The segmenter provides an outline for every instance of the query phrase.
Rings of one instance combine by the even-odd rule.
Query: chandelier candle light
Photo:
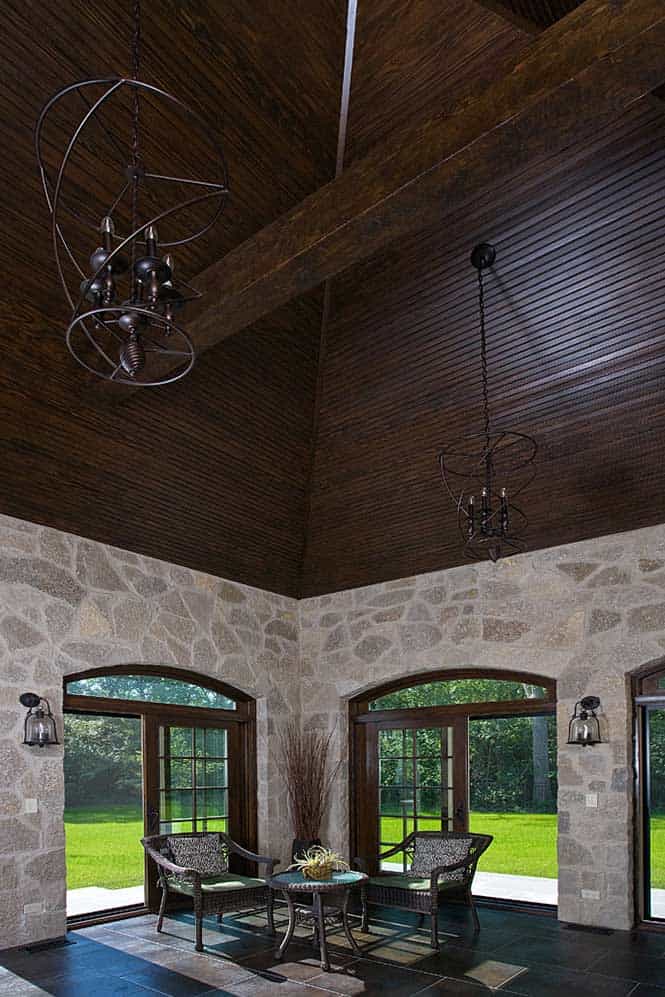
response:
[[[467,557],[478,560],[488,558],[494,562],[503,556],[524,551],[526,543],[520,535],[527,526],[527,517],[513,501],[530,483],[534,475],[533,461],[537,451],[536,442],[529,436],[509,429],[493,429],[490,419],[485,311],[484,272],[495,264],[496,254],[494,247],[486,242],[473,248],[470,260],[478,275],[478,296],[480,327],[480,347],[483,417],[483,432],[460,438],[442,449],[438,457],[443,482],[457,509],[458,526],[464,545],[464,552]]]
[[[65,338],[72,356],[88,371],[114,383],[149,386],[175,382],[191,370],[196,353],[187,332],[175,321],[175,314],[201,295],[177,275],[173,250],[196,241],[213,227],[223,210],[228,192],[226,164],[204,121],[178,98],[139,79],[141,46],[140,0],[133,0],[132,77],[88,79],[65,86],[50,98],[41,111],[35,131],[35,146],[43,188],[51,218],[51,230],[56,269],[72,314]],[[160,163],[160,158],[180,158],[196,145],[198,160],[209,161],[214,177],[182,176]],[[54,137],[63,134],[62,120],[72,120],[72,103],[85,109],[54,168]],[[82,166],[96,178],[87,205],[80,191]],[[96,229],[101,242],[86,259],[79,249]],[[166,140],[155,140],[154,127],[162,128]],[[152,130],[144,143],[144,118]],[[160,238],[163,225],[169,238]]]

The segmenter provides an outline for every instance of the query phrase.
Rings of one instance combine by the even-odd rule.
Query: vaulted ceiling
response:
[[[177,384],[114,399],[85,379],[63,345],[67,314],[53,271],[46,211],[39,190],[30,131],[43,101],[59,85],[91,74],[127,71],[131,5],[117,0],[98,8],[76,0],[22,6],[12,0],[1,13],[5,54],[0,100],[7,163],[0,201],[5,229],[0,248],[5,288],[0,436],[0,511],[294,596],[313,594],[462,563],[454,516],[437,478],[437,448],[480,419],[475,281],[467,258],[474,243],[487,239],[497,246],[497,265],[488,280],[490,390],[497,420],[538,438],[538,475],[525,498],[532,549],[663,521],[665,476],[659,456],[664,406],[665,291],[661,277],[665,222],[665,104],[656,93],[634,101],[606,126],[444,216],[433,206],[423,225],[203,352],[192,374]],[[232,199],[221,223],[186,260],[193,273],[236,248],[331,180],[342,163],[347,169],[412,128],[469,105],[531,52],[541,32],[578,5],[572,0],[357,0],[348,122],[343,97],[347,10],[333,0],[308,0],[307,5],[167,0],[144,18],[143,77],[193,103],[219,132],[228,162]],[[177,147],[179,161],[196,160],[197,148]]]

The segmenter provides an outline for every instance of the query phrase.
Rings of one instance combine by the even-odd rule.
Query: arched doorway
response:
[[[80,920],[109,917],[120,911],[156,909],[156,876],[147,863],[139,840],[144,834],[199,830],[222,830],[254,851],[257,840],[255,702],[251,697],[211,677],[176,668],[141,665],[126,665],[88,670],[64,677],[65,813],[68,917]]]
[[[552,905],[557,903],[556,816],[556,694],[554,681],[529,673],[465,669],[410,676],[354,697],[350,704],[351,736],[351,852],[368,860],[373,871],[403,872],[397,856],[382,864],[379,856],[415,830],[470,830],[493,834],[494,842],[481,866],[479,895],[513,902]]]
[[[637,794],[636,847],[636,899],[638,920],[657,923],[665,927],[665,665],[662,661],[638,672],[632,679],[635,708]]]

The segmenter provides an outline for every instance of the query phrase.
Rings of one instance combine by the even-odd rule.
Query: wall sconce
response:
[[[49,701],[33,693],[24,693],[19,698],[20,703],[28,709],[24,726],[24,741],[26,745],[43,747],[50,744],[59,744],[55,720],[52,714]],[[42,702],[46,707],[45,711],[41,706]]]
[[[594,711],[600,707],[600,699],[595,696],[586,696],[575,704],[574,712],[569,724],[568,744],[573,744],[586,746],[601,743],[599,722]]]

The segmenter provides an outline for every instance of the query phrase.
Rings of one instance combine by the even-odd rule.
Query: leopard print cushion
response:
[[[413,875],[429,876],[434,867],[454,864],[467,858],[472,842],[472,838],[430,838],[417,836],[415,840],[414,858],[410,872]],[[464,868],[440,874],[439,881],[452,881],[464,879],[468,873]]]
[[[184,867],[193,869],[206,877],[222,874],[228,871],[228,852],[222,845],[219,834],[211,832],[199,837],[193,837],[169,836],[167,840],[175,864]]]

